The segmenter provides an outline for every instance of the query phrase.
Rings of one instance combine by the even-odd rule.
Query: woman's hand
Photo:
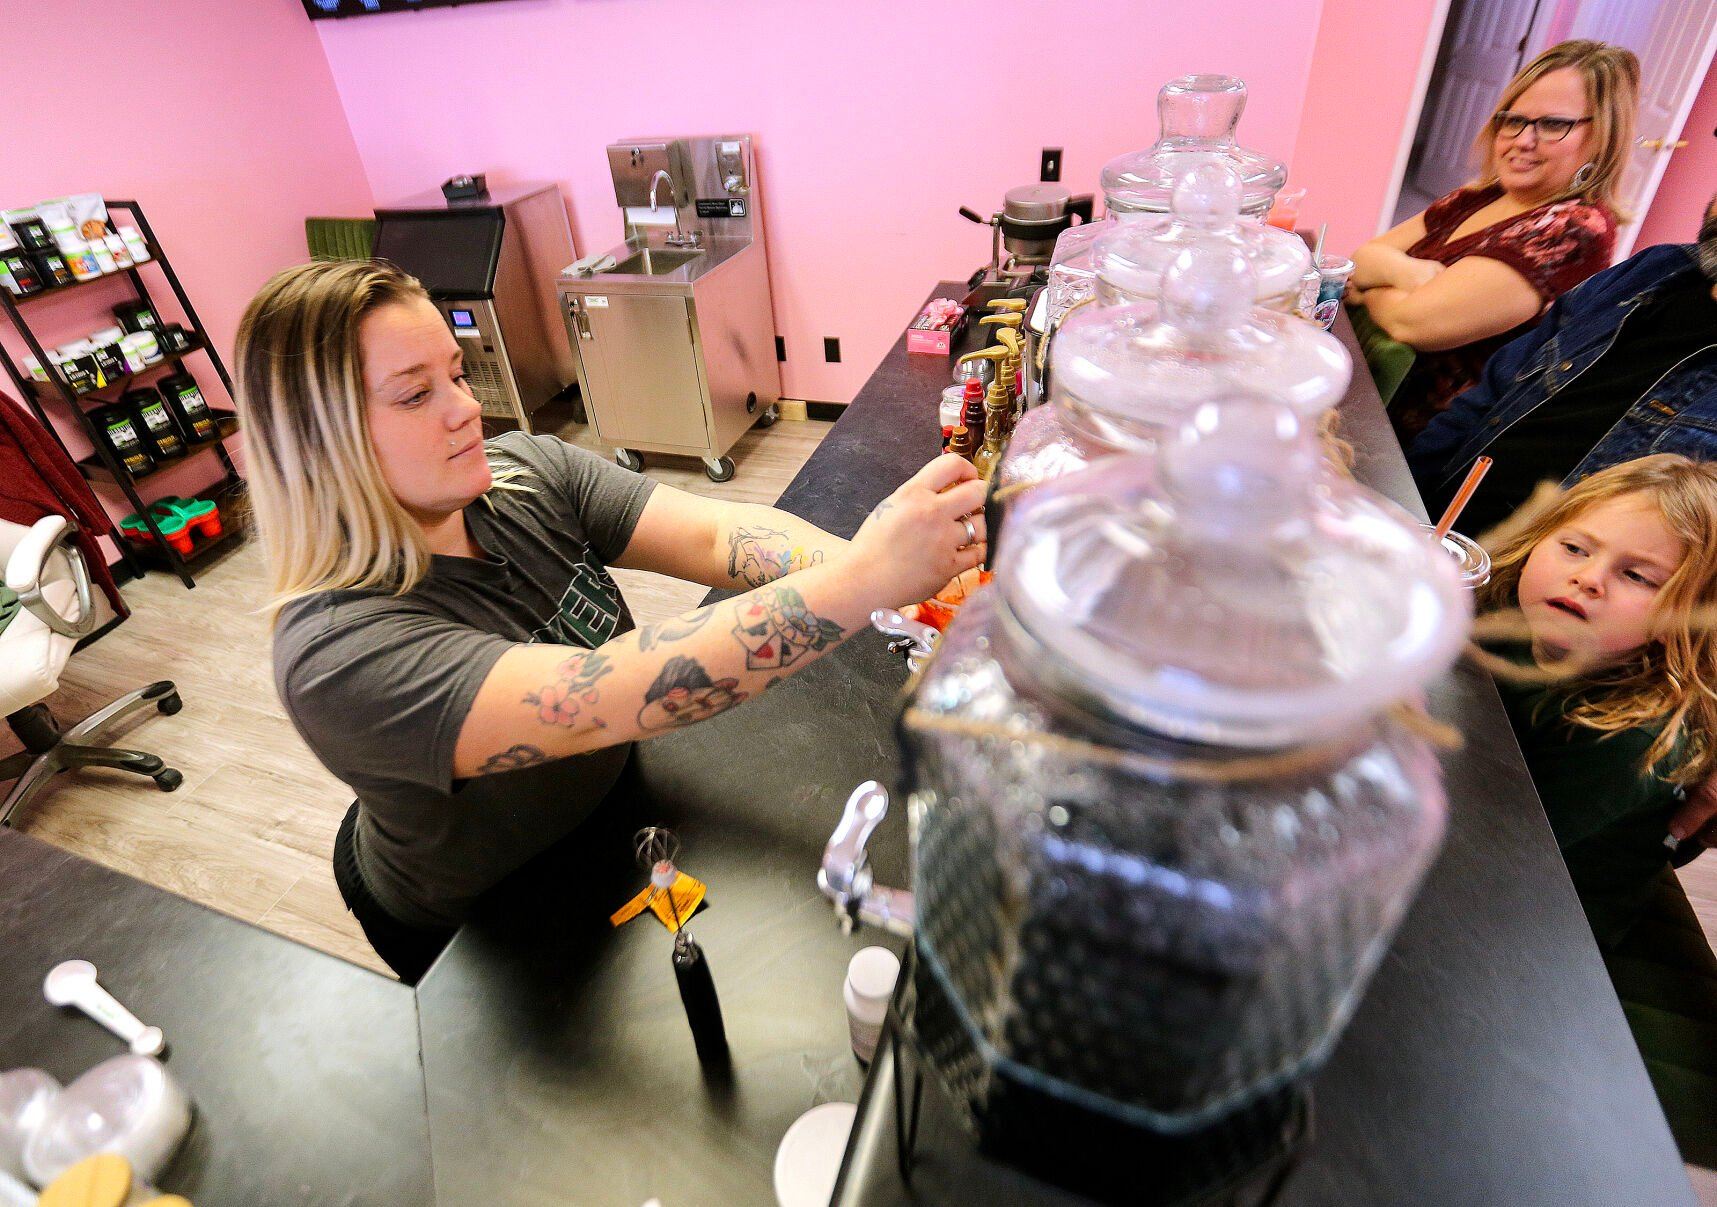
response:
[[[1670,835],[1679,842],[1691,837],[1697,839],[1703,847],[1717,846],[1717,775],[1713,775],[1688,792],[1686,801],[1673,817],[1669,826]]]
[[[1410,291],[1428,283],[1444,271],[1445,265],[1437,261],[1404,256],[1404,262],[1397,268],[1395,286]]]
[[[876,606],[899,607],[929,598],[956,576],[980,564],[985,554],[986,531],[982,511],[986,485],[968,461],[947,453],[930,462],[878,506],[861,526],[844,557],[849,573],[855,576]]]

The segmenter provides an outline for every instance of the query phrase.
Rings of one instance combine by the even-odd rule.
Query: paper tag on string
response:
[[[680,925],[688,922],[706,897],[707,885],[679,870],[670,889],[666,893],[648,885],[610,917],[611,924],[617,928],[642,913],[646,906],[670,932],[678,931],[675,921],[676,911]]]

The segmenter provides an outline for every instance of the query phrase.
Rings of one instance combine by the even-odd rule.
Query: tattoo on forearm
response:
[[[567,659],[558,669],[558,680],[524,696],[524,702],[537,707],[540,723],[562,727],[575,726],[585,705],[595,705],[599,699],[598,681],[612,671],[612,665],[606,655],[593,651]],[[588,723],[591,728],[604,728],[605,724],[599,717],[591,717]]]
[[[808,653],[820,651],[839,642],[847,632],[841,625],[820,618],[809,610],[799,592],[792,587],[780,585],[739,602],[737,623],[732,632],[746,651],[747,670],[785,669]]]
[[[706,607],[694,612],[659,622],[644,625],[639,631],[639,650],[647,652],[666,642],[677,641],[690,636],[704,626],[714,613],[714,607]]]
[[[737,528],[730,534],[728,572],[730,577],[743,581],[752,587],[758,587],[794,572],[824,562],[824,551],[793,544],[785,532],[764,528]]]
[[[484,762],[478,771],[478,775],[484,775],[515,770],[535,765],[547,761],[547,757],[541,749],[525,744],[516,744],[505,750],[497,753]]]
[[[703,720],[723,712],[748,698],[748,693],[737,690],[738,679],[730,677],[715,681],[695,658],[676,656],[669,659],[656,679],[646,691],[644,704],[638,715],[639,728],[650,731],[681,727]]]

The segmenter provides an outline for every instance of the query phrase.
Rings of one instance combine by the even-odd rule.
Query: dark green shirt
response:
[[[1659,731],[1645,727],[1609,734],[1565,722],[1566,696],[1540,688],[1498,683],[1502,698],[1575,887],[1599,945],[1608,948],[1620,941],[1641,913],[1655,879],[1668,864],[1669,851],[1664,844],[1670,818],[1680,802],[1678,791],[1665,780],[1642,771],[1643,758]]]
[[[524,467],[529,490],[496,490],[464,510],[469,533],[487,555],[483,560],[435,555],[426,578],[404,596],[377,590],[324,591],[282,608],[274,635],[274,672],[286,712],[314,754],[358,795],[355,857],[365,884],[392,916],[415,927],[451,927],[461,922],[482,892],[576,827],[603,799],[627,760],[628,744],[464,780],[453,779],[454,749],[471,704],[493,665],[515,644],[548,643],[591,649],[633,629],[632,618],[606,566],[622,554],[654,485],[650,480],[555,438],[514,432],[489,441],[491,462]],[[570,696],[542,705],[568,722],[581,703]]]

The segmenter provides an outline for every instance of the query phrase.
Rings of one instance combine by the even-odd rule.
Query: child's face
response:
[[[1541,663],[1569,657],[1597,665],[1618,659],[1645,645],[1651,636],[1651,620],[1658,593],[1685,556],[1684,543],[1670,531],[1653,499],[1636,493],[1593,504],[1539,542],[1527,557],[1518,584],[1518,600],[1530,630],[1534,657]]]

